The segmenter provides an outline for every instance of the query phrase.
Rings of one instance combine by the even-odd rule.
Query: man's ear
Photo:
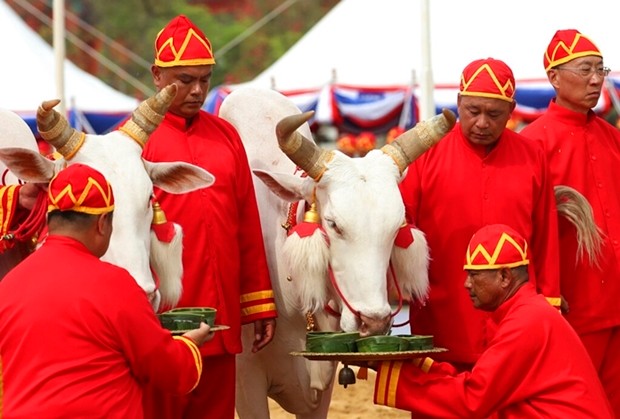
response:
[[[556,89],[558,88],[559,82],[558,78],[561,77],[559,73],[561,72],[556,69],[552,68],[547,72],[547,76],[549,81],[552,86]]]
[[[97,216],[97,220],[96,225],[97,229],[97,233],[103,235],[106,233],[106,229],[109,228],[107,224],[111,222],[112,221],[108,219],[111,217],[111,213],[109,211],[108,213],[104,213]]]
[[[505,268],[500,268],[501,282],[501,286],[503,287],[507,287],[511,284],[514,277],[512,270],[512,269],[504,267]]]
[[[510,113],[512,113],[516,107],[516,101],[513,100],[510,104]]]

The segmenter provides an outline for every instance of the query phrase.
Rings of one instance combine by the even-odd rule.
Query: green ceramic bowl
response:
[[[434,346],[433,337],[432,335],[396,335],[407,341],[408,345],[408,350],[424,350],[433,349]]]
[[[356,346],[355,342],[359,337],[359,332],[351,332],[347,333],[343,332],[309,332],[306,337],[306,351],[311,352],[337,353],[356,352]]]
[[[328,331],[311,331],[306,333],[306,341],[316,338],[323,338],[331,336],[338,332]]]
[[[167,312],[158,314],[158,317],[162,326],[167,329],[173,331],[186,331],[199,328],[200,324],[203,320],[203,316],[199,314],[186,312],[187,313],[176,313]]]
[[[408,344],[406,340],[398,336],[388,335],[380,335],[376,336],[371,336],[359,339],[356,342],[358,352],[394,352],[403,351],[408,349]]]
[[[215,325],[215,320],[217,311],[215,308],[207,307],[182,307],[169,310],[165,313],[184,314],[193,314],[197,315],[202,316],[203,321],[212,327]]]

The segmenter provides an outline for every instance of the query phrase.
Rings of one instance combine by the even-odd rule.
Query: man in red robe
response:
[[[508,224],[521,231],[533,245],[530,279],[536,291],[542,293],[553,306],[560,307],[556,206],[544,152],[540,145],[506,128],[507,123],[515,106],[514,97],[515,81],[511,69],[502,61],[490,58],[472,61],[462,72],[458,101],[459,122],[441,141],[410,165],[406,177],[400,185],[408,220],[425,233],[430,250],[430,292],[428,301],[410,307],[411,333],[434,335],[436,345],[450,350],[441,358],[467,370],[480,356],[492,335],[494,326],[486,312],[474,310],[466,294],[460,291],[466,276],[462,269],[462,255],[472,234],[484,225],[496,223]]]
[[[9,418],[67,418],[71,417],[142,418],[142,386],[147,382],[172,392],[187,393],[198,384],[202,371],[201,357],[198,346],[214,336],[206,324],[181,336],[175,337],[161,327],[144,292],[127,271],[98,259],[107,251],[112,231],[113,193],[110,185],[100,173],[86,165],[74,164],[63,170],[50,182],[48,193],[48,235],[42,247],[11,271],[0,284],[0,413]]]
[[[576,333],[559,312],[550,305],[528,280],[529,253],[526,240],[509,226],[497,224],[484,227],[474,234],[467,248],[465,266],[466,275],[465,289],[460,292],[469,296],[475,308],[489,313],[497,328],[497,332],[471,371],[460,372],[449,363],[436,363],[429,358],[401,361],[379,362],[377,372],[374,397],[374,403],[411,411],[413,417],[458,418],[531,418],[536,417],[605,419],[614,417],[600,382],[584,347]]]
[[[161,124],[150,137],[143,151],[144,159],[152,161],[185,161],[207,169],[216,179],[212,187],[181,195],[173,195],[157,190],[156,196],[168,219],[181,225],[183,229],[183,291],[179,307],[204,306],[217,308],[216,323],[230,326],[229,330],[218,333],[211,344],[202,350],[204,367],[207,373],[199,385],[188,397],[175,398],[152,389],[145,398],[145,413],[152,418],[233,418],[235,397],[235,357],[241,350],[241,324],[253,324],[254,351],[258,351],[272,340],[275,330],[276,308],[267,265],[255,194],[248,162],[240,137],[232,125],[220,118],[201,110],[206,98],[215,61],[209,41],[200,29],[184,16],[176,16],[160,31],[155,42],[155,62],[152,68],[154,82],[158,90],[174,82],[178,87],[178,92]]]
[[[559,220],[561,292],[569,307],[566,318],[579,334],[593,361],[616,415],[620,417],[620,293],[620,183],[617,175],[620,164],[620,131],[592,111],[599,98],[609,69],[604,66],[602,54],[590,39],[575,29],[556,31],[543,58],[548,78],[556,93],[545,114],[524,129],[523,134],[531,138],[542,140],[548,158],[553,185],[568,185],[585,196],[592,208],[595,222],[602,235],[603,240],[600,253],[593,258],[579,256],[576,228],[563,217]]]

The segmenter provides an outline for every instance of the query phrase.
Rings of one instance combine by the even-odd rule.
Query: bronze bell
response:
[[[316,208],[316,204],[313,202],[308,210],[304,213],[304,217],[303,221],[305,222],[312,223],[320,224],[321,220],[320,221],[320,216]]]
[[[340,371],[338,377],[338,383],[346,388],[350,384],[354,384],[356,383],[356,379],[354,371],[349,367],[349,366],[345,365],[344,366]]]
[[[157,201],[152,202],[153,213],[152,224],[157,225],[165,224],[167,223],[167,219],[163,210],[160,205]]]

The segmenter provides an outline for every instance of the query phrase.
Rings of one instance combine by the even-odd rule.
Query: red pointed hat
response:
[[[114,199],[111,186],[101,173],[89,166],[82,164],[73,164],[62,170],[51,180],[48,190],[48,213],[55,210],[66,211],[73,211],[96,215],[113,211],[114,207]]]
[[[523,237],[509,226],[501,224],[495,224],[483,227],[473,235],[468,246],[465,259],[464,270],[481,270],[505,268],[511,268],[529,264],[527,242]]]
[[[184,15],[179,15],[170,21],[158,34],[155,41],[155,64],[160,67],[190,66],[199,65],[208,65],[215,64],[211,43],[200,29]]]
[[[587,37],[574,29],[567,29],[563,30],[558,30],[554,35],[546,50],[544,57],[544,62],[545,72],[557,66],[568,62],[576,58],[593,55],[602,57],[601,53],[594,43]]]
[[[499,99],[510,102],[514,102],[515,84],[515,80],[512,70],[503,61],[491,58],[476,60],[467,65],[463,71],[461,76],[460,87],[460,94],[466,96],[475,96],[493,98]]]

